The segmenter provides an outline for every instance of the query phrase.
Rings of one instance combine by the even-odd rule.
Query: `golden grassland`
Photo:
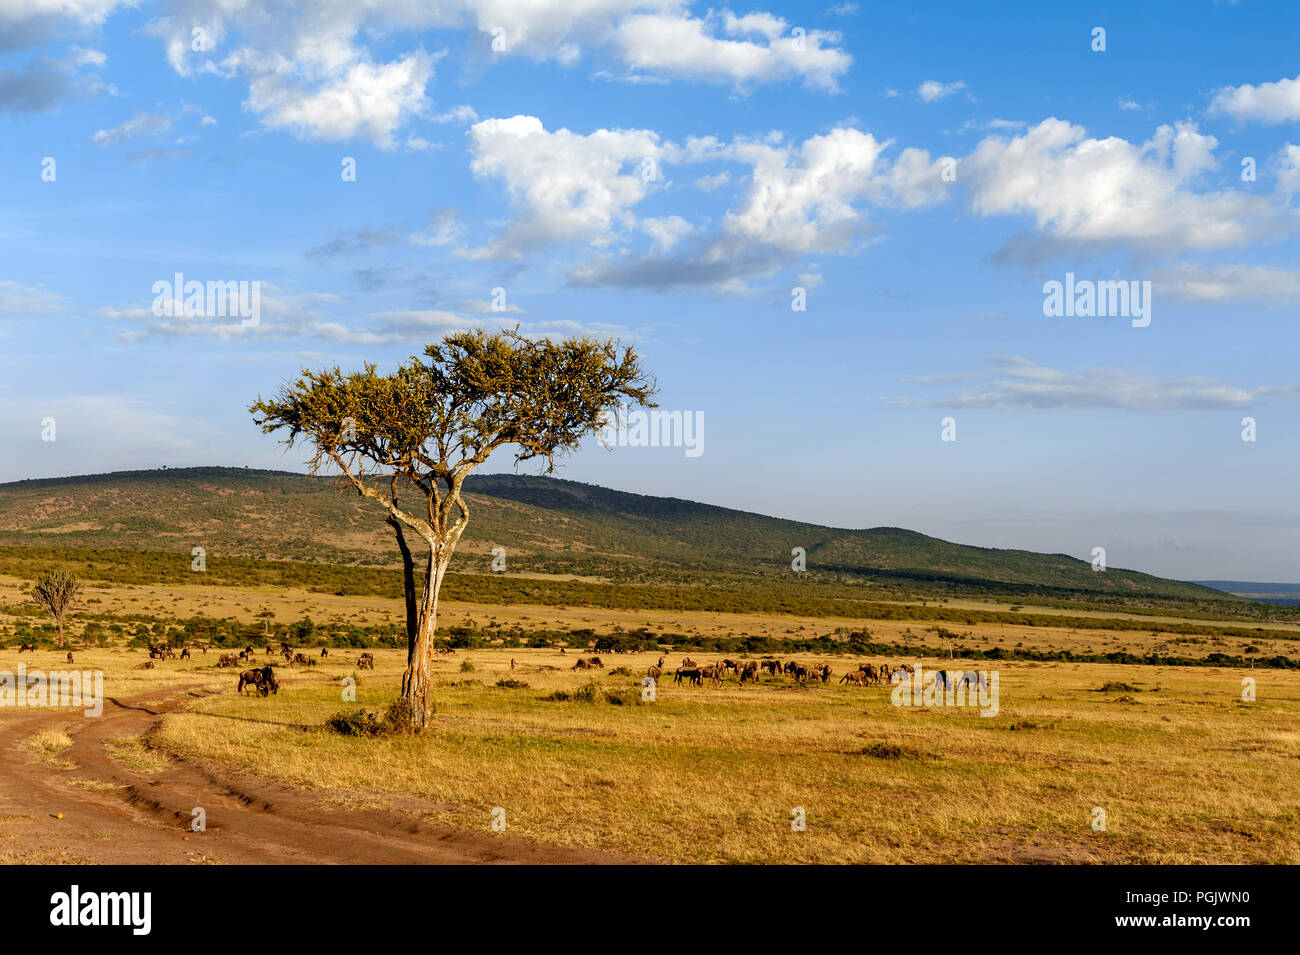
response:
[[[614,627],[708,638],[729,638],[750,636],[815,638],[838,629],[869,629],[874,642],[934,646],[934,621],[893,621],[778,614],[754,614],[493,604],[443,601],[439,621],[442,626],[466,624],[482,628],[494,623],[505,628],[611,631]],[[273,614],[271,624],[288,624],[309,615],[317,624],[383,625],[400,623],[403,619],[400,602],[379,597],[339,596],[294,589],[262,587],[232,588],[194,585],[143,586],[86,587],[84,609],[99,613],[160,615],[181,620],[200,615],[254,624],[263,610]],[[1161,622],[1204,623],[1224,627],[1225,621],[1139,616],[1116,611],[1070,612],[1073,616],[1133,620],[1133,630],[1040,627],[999,623],[943,624],[974,646],[1099,653],[1122,650],[1140,654],[1154,651],[1196,658],[1215,652],[1239,656],[1253,646],[1260,656],[1296,655],[1296,641],[1265,637],[1182,636],[1160,631]],[[972,609],[1005,610],[1014,605],[1027,613],[1059,615],[1067,612],[1025,603],[953,599],[946,606]],[[17,606],[26,602],[26,581],[0,575],[0,604]],[[1300,625],[1270,624],[1272,630],[1300,629]],[[14,620],[0,613],[0,622],[12,624]],[[70,633],[79,630],[75,618]]]
[[[546,650],[475,650],[437,657],[436,727],[421,737],[346,738],[323,727],[328,717],[343,710],[381,710],[396,694],[405,653],[378,650],[376,671],[354,671],[356,651],[335,650],[314,668],[280,669],[281,691],[268,699],[235,695],[236,672],[214,668],[215,652],[137,672],[143,651],[106,649],[80,652],[76,666],[104,669],[107,695],[121,697],[202,688],[219,692],[165,716],[151,738],[114,741],[113,755],[145,771],[165,754],[212,761],[319,793],[323,805],[386,805],[460,827],[490,831],[492,809],[502,807],[510,833],[543,842],[606,849],[648,859],[683,862],[998,862],[1030,861],[1158,863],[1300,862],[1300,673],[1291,671],[1021,663],[1000,664],[998,716],[982,717],[973,709],[892,706],[888,686],[847,687],[833,681],[857,660],[799,656],[802,662],[830,662],[833,682],[803,687],[781,679],[740,688],[733,677],[721,688],[662,685],[654,702],[641,702],[639,681],[656,654],[605,656],[594,702],[548,700],[555,691],[575,692],[594,676],[570,669],[577,654]],[[923,665],[982,669],[990,664],[927,659]],[[60,658],[43,651],[28,664],[54,670]],[[1255,679],[1257,700],[1242,701],[1242,679]],[[1105,832],[1090,828],[1095,806],[1107,812]],[[344,701],[344,678],[357,678],[356,702]],[[57,759],[59,739],[30,743]],[[790,825],[796,808],[807,814],[805,832]],[[522,681],[527,687],[497,687],[502,678]],[[1103,693],[1104,683],[1129,684]]]

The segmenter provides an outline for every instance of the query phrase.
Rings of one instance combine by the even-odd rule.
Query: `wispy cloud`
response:
[[[914,404],[923,402],[943,408],[1031,411],[1068,411],[1088,409],[1120,409],[1138,411],[1200,410],[1233,410],[1246,408],[1259,398],[1300,398],[1300,385],[1243,387],[1200,376],[1160,380],[1129,369],[1087,367],[1072,371],[1041,365],[1021,356],[1002,356],[991,362],[989,372],[905,379],[915,384],[935,384],[978,377],[983,381],[966,390],[931,399],[908,397],[880,399],[889,404]]]

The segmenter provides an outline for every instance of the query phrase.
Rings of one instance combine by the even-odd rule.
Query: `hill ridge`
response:
[[[790,577],[791,548],[804,547],[812,576],[910,585],[923,588],[1023,588],[1030,592],[1162,597],[1198,601],[1239,599],[1207,587],[1118,568],[1095,574],[1087,562],[1065,555],[955,543],[897,526],[851,529],[810,523],[678,498],[627,492],[553,476],[491,473],[471,475],[465,484],[473,515],[461,551],[480,555],[505,545],[512,570],[585,575],[613,579],[659,579],[695,584],[718,575]],[[280,470],[212,466],[142,470],[0,483],[0,544],[167,551],[202,546],[211,554],[345,563],[391,563],[395,557],[391,536],[374,504],[334,490],[333,478]]]

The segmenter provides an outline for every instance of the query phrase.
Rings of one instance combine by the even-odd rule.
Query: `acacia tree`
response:
[[[77,576],[70,571],[58,571],[47,574],[32,585],[32,596],[39,605],[54,617],[59,633],[59,649],[65,649],[64,625],[66,617],[80,594],[81,584]]]
[[[408,653],[402,688],[414,729],[426,727],[432,710],[429,692],[439,592],[449,563],[470,517],[462,492],[465,477],[500,447],[514,446],[516,463],[537,459],[544,463],[543,474],[553,471],[556,458],[578,447],[583,436],[600,428],[619,404],[653,406],[654,381],[643,373],[638,354],[613,342],[578,337],[560,342],[528,339],[515,331],[479,332],[452,333],[384,376],[369,362],[358,372],[344,373],[337,367],[317,372],[306,370],[269,400],[260,398],[249,410],[265,434],[284,429],[286,446],[302,441],[312,446],[311,472],[338,470],[339,489],[378,502],[394,534],[403,564]],[[423,580],[418,582],[409,534],[426,551],[419,556]]]

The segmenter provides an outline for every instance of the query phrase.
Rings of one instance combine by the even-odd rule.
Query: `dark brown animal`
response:
[[[647,671],[647,676],[656,681],[658,681],[662,674],[662,668],[658,665],[651,665]]]
[[[675,672],[675,683],[680,684],[685,679],[689,684],[702,685],[702,680],[701,669],[698,667],[680,667]]]
[[[189,648],[183,648],[180,657],[181,660],[185,660],[190,658],[191,654]]]
[[[18,652],[20,654],[25,651],[34,653],[36,648],[35,643],[20,643]]]
[[[139,670],[154,669],[155,667],[153,661],[145,661],[134,666],[133,669]]]
[[[239,662],[237,657],[233,654],[222,654],[218,662],[218,668],[227,668],[235,665]]]
[[[842,684],[846,682],[859,686],[866,686],[868,682],[867,674],[861,670],[847,672],[839,682]]]
[[[323,647],[322,646],[320,654],[321,658],[324,658],[328,656],[328,652],[327,648]]]
[[[358,669],[374,669],[374,658],[372,653],[368,652],[364,652],[359,655],[357,663]]]
[[[742,664],[740,668],[740,684],[743,685],[750,680],[757,682],[759,681],[759,666],[757,662],[750,661]]]
[[[723,673],[723,669],[721,664],[715,664],[715,665],[703,667],[699,669],[701,684],[703,680],[707,680],[716,687],[721,686],[721,677]]]
[[[263,668],[247,670],[240,674],[238,690],[242,695],[245,686],[251,685],[259,695],[265,697],[271,692],[278,692],[279,685],[274,676],[273,669],[269,664]]]

